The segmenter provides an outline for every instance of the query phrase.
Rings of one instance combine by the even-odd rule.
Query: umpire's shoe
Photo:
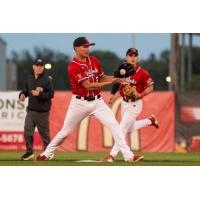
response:
[[[26,152],[23,156],[22,154],[21,160],[27,161],[28,160],[33,160],[34,158],[34,154],[31,152]]]

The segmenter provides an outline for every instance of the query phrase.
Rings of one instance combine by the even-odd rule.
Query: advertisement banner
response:
[[[176,143],[180,150],[184,152],[190,151],[191,152],[200,152],[200,100],[200,93],[197,91],[185,91],[187,92],[182,92],[178,94],[177,95],[176,117]]]
[[[19,93],[20,92],[17,91],[13,92],[0,92],[0,149],[1,151],[14,150],[21,150],[25,151],[26,150],[24,138],[24,122],[26,114],[26,108],[28,103],[28,99],[25,100],[25,102],[20,102],[19,99]],[[34,149],[37,150],[42,150],[43,146],[40,138],[38,132],[37,134],[37,129],[36,129],[34,141]]]
[[[19,92],[0,92],[0,130],[3,131],[23,131],[24,123],[24,121],[26,113],[27,100],[24,102],[23,103],[18,100],[19,96]]]
[[[143,99],[143,110],[138,119],[148,118],[152,113],[156,115],[160,123],[160,128],[158,129],[149,126],[132,133],[127,136],[127,140],[132,150],[148,152],[170,152],[174,151],[174,94],[171,92],[154,92]],[[18,102],[18,92],[9,93],[7,92],[0,92],[0,99],[1,124],[0,131],[0,150],[25,150],[25,143],[23,133],[24,120],[26,113],[26,107],[27,101],[25,104]],[[58,151],[66,151],[71,152],[82,151],[95,152],[110,151],[110,150],[114,143],[110,130],[105,127],[93,116],[89,116],[84,119],[72,134],[70,134],[66,140],[58,149]],[[50,124],[51,138],[53,138],[62,127],[71,97],[71,92],[56,92],[53,100],[52,101],[52,106],[50,114]],[[118,95],[116,98],[111,108],[119,122],[121,120],[120,105],[122,99]],[[42,150],[43,145],[36,129],[34,144],[34,150]],[[111,92],[102,92],[102,96],[107,103]],[[14,117],[12,119],[12,112]]]
[[[138,119],[148,118],[153,112],[157,116],[160,124],[159,130],[149,126],[142,129],[133,133],[128,135],[127,140],[132,150],[150,152],[170,152],[174,151],[174,134],[175,130],[174,101],[174,92],[155,92],[143,98],[143,110]],[[82,121],[73,134],[69,135],[67,139],[59,148],[59,150],[64,151],[87,151],[92,152],[105,151],[109,151],[113,144],[113,140],[111,132],[105,127],[96,119],[93,117],[87,117]],[[71,96],[70,92],[65,93],[61,92],[57,92],[54,98],[50,117],[51,131],[51,136],[54,136],[62,127]],[[121,120],[120,105],[121,101],[122,101],[121,97],[117,96],[111,108],[119,122]],[[102,96],[107,103],[110,95],[110,92],[102,92]]]

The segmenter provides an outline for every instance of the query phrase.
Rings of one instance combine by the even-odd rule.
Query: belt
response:
[[[77,99],[85,100],[89,101],[93,101],[100,98],[102,96],[100,94],[96,96],[89,96],[85,97],[87,96],[84,97],[80,96],[76,96]]]
[[[134,102],[138,100],[139,99],[129,98],[123,97],[123,100],[126,102]]]

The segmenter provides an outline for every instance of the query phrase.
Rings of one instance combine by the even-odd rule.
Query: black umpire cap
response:
[[[44,62],[41,58],[37,58],[34,62],[33,64],[35,65],[39,65],[44,66]]]
[[[87,46],[93,46],[96,44],[94,43],[89,42],[87,38],[85,37],[79,37],[75,39],[73,43],[73,47],[76,48],[74,47]]]

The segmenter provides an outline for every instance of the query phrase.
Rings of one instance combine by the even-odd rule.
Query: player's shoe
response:
[[[52,160],[54,156],[54,154],[52,154],[48,157],[43,154],[41,154],[37,156],[36,159],[38,161],[43,161]]]
[[[110,162],[111,163],[115,161],[115,158],[111,155],[109,155],[107,156],[100,161],[105,162]]]
[[[148,119],[153,123],[149,126],[154,126],[155,128],[159,128],[159,124],[157,119],[155,115],[152,114]]]
[[[134,155],[133,159],[130,161],[135,162],[143,161],[144,160],[144,156]]]
[[[34,158],[34,154],[31,152],[26,152],[23,156],[22,154],[21,160],[27,161],[28,160],[33,160]]]

